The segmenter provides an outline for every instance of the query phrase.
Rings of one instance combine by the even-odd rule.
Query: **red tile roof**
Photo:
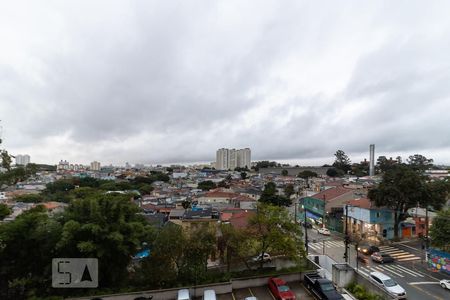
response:
[[[255,213],[250,211],[244,211],[233,215],[230,219],[230,223],[233,227],[238,228],[247,228],[249,224],[249,220],[251,216],[255,215]]]
[[[358,207],[368,209],[372,208],[372,202],[367,198],[358,198],[360,199],[355,199],[347,201],[347,204]]]
[[[314,195],[310,196],[313,198],[328,201],[352,191],[352,189],[341,187],[335,187],[323,191]]]
[[[205,194],[204,197],[221,198],[232,198],[238,195],[235,193],[225,192],[217,191],[213,191]]]

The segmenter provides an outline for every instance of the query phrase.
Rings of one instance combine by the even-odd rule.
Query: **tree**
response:
[[[335,162],[333,163],[333,167],[338,168],[336,169],[342,170],[346,175],[351,169],[351,162],[347,155],[346,155],[344,151],[340,150],[336,150],[338,151],[334,154],[335,158]]]
[[[287,198],[289,198],[295,193],[293,184],[287,184],[284,189],[284,193]]]
[[[212,181],[211,180],[205,180],[207,181],[203,181],[199,183],[198,184],[198,188],[203,190],[204,191],[210,191],[208,190],[216,188],[216,184]]]
[[[129,194],[98,194],[71,202],[64,215],[64,224],[61,238],[58,242],[57,247],[60,257],[90,257],[99,259],[99,287],[110,287],[119,286],[128,276],[127,268],[131,259],[143,242],[149,242],[153,232],[150,225],[148,225],[143,217],[137,214],[139,208],[131,201]]]
[[[229,188],[229,186],[225,180],[220,181],[217,185],[218,187],[225,188]]]
[[[309,170],[305,170],[298,173],[297,177],[304,179],[306,182],[307,187],[309,187],[309,178],[313,178],[318,177],[317,173]]]
[[[60,257],[55,251],[56,244],[61,235],[61,224],[55,220],[49,217],[46,211],[42,206],[38,206],[21,214],[13,221],[0,225],[0,299],[23,299],[28,298],[29,293],[51,294],[51,262],[53,257]]]
[[[250,218],[250,224],[253,235],[258,243],[257,248],[259,254],[267,253],[283,255],[298,261],[305,256],[302,240],[302,233],[300,227],[294,222],[285,208],[260,203],[257,208],[257,212],[254,216]],[[260,267],[262,268],[263,262],[261,259]]]
[[[0,203],[0,221],[4,219],[6,216],[10,215],[12,211],[11,210],[6,204]]]
[[[430,229],[431,245],[441,249],[447,252],[450,250],[450,209],[439,211],[437,216],[434,218],[433,223]]]
[[[240,175],[242,180],[245,180],[247,177],[247,173],[245,172],[241,172]]]
[[[389,170],[383,175],[382,182],[376,187],[370,190],[368,194],[370,200],[374,202],[376,206],[382,207],[386,207],[394,211],[394,237],[398,239],[398,231],[400,222],[406,219],[408,210],[418,205],[427,206],[431,205],[440,206],[445,200],[445,198],[441,198],[445,192],[440,185],[427,183],[426,178],[409,167],[405,165],[399,165]]]
[[[8,151],[4,150],[0,150],[1,162],[1,167],[9,171],[11,170],[11,164],[12,162],[11,155],[9,155]]]
[[[409,156],[409,159],[407,159],[407,163],[414,169],[418,171],[424,171],[432,167],[433,165],[433,159],[429,159],[424,156],[420,154],[416,154]]]
[[[14,197],[14,201],[18,202],[31,203],[36,203],[45,202],[46,199],[45,198],[42,194],[24,194],[22,195],[18,195]]]
[[[335,168],[331,168],[327,169],[327,173],[326,171],[327,176],[332,177],[336,177],[340,175],[341,173],[342,175],[342,170],[341,172],[337,172],[339,171]]]
[[[145,284],[149,284],[154,288],[165,288],[172,287],[177,284],[178,273],[183,253],[183,246],[186,238],[183,233],[181,227],[173,224],[169,224],[161,229],[152,245],[150,257],[145,258],[142,262],[141,270],[143,276],[142,280],[145,281]]]
[[[183,244],[183,256],[179,266],[178,281],[176,282],[187,284],[196,284],[207,279],[207,260],[214,252],[216,248],[216,238],[214,229],[205,224],[204,224],[186,236],[185,242]]]
[[[365,160],[359,163],[356,163],[352,164],[352,174],[358,177],[360,177],[367,176],[369,173],[369,162]]]
[[[285,169],[284,168],[281,172],[281,175],[284,176],[288,176],[288,171]]]
[[[227,271],[230,271],[232,262],[237,260],[241,262],[250,270],[251,268],[248,262],[248,257],[255,255],[255,245],[251,230],[247,228],[235,228],[230,224],[226,224],[222,223],[220,226],[220,230],[222,234],[219,240],[219,251],[221,251],[221,256],[225,261],[227,265]]]
[[[392,158],[388,159],[384,156],[379,156],[377,160],[377,164],[376,165],[378,170],[382,173],[384,173],[389,170],[393,168],[398,164],[399,164],[398,160],[393,160]],[[400,162],[401,164],[401,159]]]
[[[291,199],[284,197],[285,196],[278,195],[277,189],[275,183],[271,182],[265,183],[265,187],[259,200],[260,202],[279,206],[290,206],[292,203]]]
[[[191,201],[187,200],[183,200],[182,203],[181,202],[183,208],[186,209],[191,208],[191,203],[192,205]]]

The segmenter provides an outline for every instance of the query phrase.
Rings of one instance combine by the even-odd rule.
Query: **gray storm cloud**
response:
[[[420,152],[442,163],[450,163],[450,113],[450,61],[450,21],[446,15],[450,5],[413,2],[336,3],[329,1],[302,2],[298,1],[169,1],[79,1],[49,2],[44,5],[13,1],[0,4],[0,116],[4,129],[5,147],[13,153],[29,153],[34,161],[54,163],[61,159],[85,163],[95,159],[105,163],[141,162],[154,163],[213,161],[217,147],[251,147],[254,159],[313,160],[330,156],[339,148],[361,157],[370,143],[375,143],[380,153],[395,154]]]

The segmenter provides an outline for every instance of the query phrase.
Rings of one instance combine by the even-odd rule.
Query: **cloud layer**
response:
[[[251,147],[255,159],[271,159],[309,161],[331,160],[336,149],[343,149],[358,159],[364,157],[370,143],[376,143],[378,154],[396,155],[419,152],[442,163],[450,163],[450,59],[450,20],[447,16],[450,5],[409,1],[372,3],[321,1],[56,1],[45,4],[15,1],[0,4],[0,108],[5,146],[13,153],[30,153],[33,161],[55,163],[61,159],[85,163],[96,160],[106,163],[122,164],[126,161],[154,164],[176,162],[211,161],[215,159],[215,149],[222,147]]]

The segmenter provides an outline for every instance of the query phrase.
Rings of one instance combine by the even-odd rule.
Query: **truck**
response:
[[[327,279],[322,277],[317,273],[309,273],[304,275],[304,279],[303,283],[305,287],[313,296],[315,298],[319,300],[333,300],[344,299],[342,295],[338,293],[335,287],[331,281]]]

